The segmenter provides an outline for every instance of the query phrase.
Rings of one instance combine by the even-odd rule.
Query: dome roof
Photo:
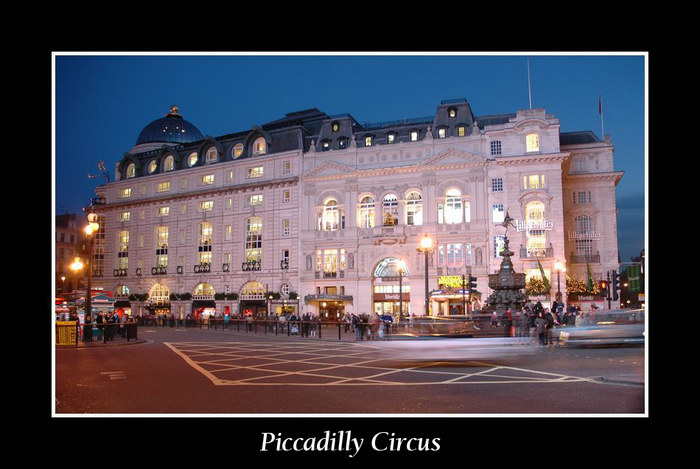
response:
[[[164,117],[155,120],[150,123],[142,130],[137,139],[136,145],[147,143],[190,143],[205,139],[197,127],[186,120],[179,114],[179,110],[177,106],[172,106],[169,113]]]

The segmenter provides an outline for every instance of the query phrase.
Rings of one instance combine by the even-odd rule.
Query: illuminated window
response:
[[[165,206],[163,207],[159,207],[158,212],[159,216],[161,217],[165,217],[169,216],[169,206]]]
[[[215,294],[215,290],[211,284],[203,283],[199,283],[196,287],[192,295],[202,298],[201,297],[213,298]]]
[[[395,132],[388,132],[386,136],[388,145],[389,144],[397,143],[396,134]]]
[[[459,137],[463,137],[466,136],[466,126],[462,125],[461,125],[457,127],[457,134]]]
[[[408,194],[406,200],[406,225],[422,225],[422,197],[420,193],[414,191]]]
[[[527,152],[531,152],[538,151],[540,150],[540,146],[539,137],[537,134],[528,134],[526,137],[526,148]]]
[[[118,269],[122,269],[124,270],[128,269],[128,260],[129,240],[130,238],[129,231],[123,230],[118,233],[118,250],[117,257],[118,255],[117,265]]]
[[[136,168],[134,163],[131,163],[127,166],[126,171],[126,177],[129,178],[134,178],[136,174]]]
[[[214,183],[214,175],[212,174],[208,175],[205,175],[201,177],[201,185],[205,186],[208,185],[213,185]]]
[[[158,193],[166,192],[170,191],[170,182],[168,181],[164,182],[162,182],[157,184],[157,189],[156,189]]]
[[[233,147],[233,157],[234,159],[239,157],[242,155],[243,151],[243,146],[240,142]]]
[[[120,221],[124,222],[125,221],[129,221],[130,219],[130,212],[128,211],[124,212],[123,211],[120,215]]]
[[[419,131],[415,130],[411,130],[413,131],[410,131],[409,136],[410,141],[418,141],[419,137]]]
[[[373,145],[373,136],[369,135],[370,136],[365,136],[364,142],[365,140],[365,146],[368,147]]]
[[[263,204],[263,194],[255,194],[253,195],[247,196],[245,203],[246,206],[259,206]]]
[[[340,215],[336,200],[330,198],[325,204],[323,209],[321,222],[320,229],[323,231],[336,231],[339,227]]]
[[[530,190],[545,189],[545,174],[538,174],[536,175],[529,175],[523,176],[523,190]]]
[[[446,196],[444,204],[439,204],[438,209],[438,223],[445,224],[449,224],[462,223],[463,219],[463,209],[461,196],[461,192],[456,189],[451,189],[446,192]]]
[[[264,167],[262,166],[257,166],[259,167],[248,168],[247,173],[247,178],[249,179],[258,178],[262,178],[264,175]]]
[[[246,266],[248,270],[260,270],[262,251],[262,217],[251,217],[246,220],[245,258]]]
[[[383,204],[383,226],[393,226],[398,224],[398,202],[395,194],[389,194],[384,197]]]
[[[446,138],[447,134],[447,128],[443,127],[439,127],[441,128],[438,128],[438,137],[439,139],[443,139]]]
[[[172,171],[174,168],[174,157],[171,155],[169,155],[165,158],[164,163],[164,171]]]
[[[262,155],[267,153],[267,147],[266,142],[264,138],[260,137],[260,138],[256,139],[253,145],[253,155],[257,156],[258,155]]]
[[[131,188],[125,188],[120,190],[120,198],[130,198],[131,196]]]
[[[156,247],[156,267],[168,267],[168,227],[162,226],[158,226],[156,232]]]
[[[359,210],[359,224],[360,228],[371,228],[375,226],[375,221],[374,200],[371,196],[366,196],[360,201]]]
[[[213,209],[213,201],[209,200],[210,201],[204,201],[200,202],[200,210],[201,212],[205,212],[212,211]]]
[[[212,241],[213,228],[211,222],[204,222],[199,225],[199,241],[198,246],[199,264],[211,264],[212,258],[212,247],[213,239]]]
[[[188,166],[191,167],[195,166],[198,160],[198,155],[195,151],[188,156]]]
[[[217,147],[211,147],[207,150],[206,154],[205,159],[206,164],[210,164],[215,163],[218,161],[218,152],[216,148]]]
[[[154,173],[157,169],[157,165],[158,167],[156,160],[152,160],[149,162],[148,169],[149,174],[150,174]]]

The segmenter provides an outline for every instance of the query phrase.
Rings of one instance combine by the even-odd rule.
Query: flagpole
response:
[[[604,123],[603,113],[602,94],[599,94],[599,113],[601,117],[601,129],[602,139],[605,140]]]
[[[531,90],[530,71],[530,65],[529,56],[527,59],[527,65],[528,85],[529,105],[529,109],[532,109],[532,103]]]

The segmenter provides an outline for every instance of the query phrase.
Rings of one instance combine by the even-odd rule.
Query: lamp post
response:
[[[565,272],[566,270],[563,264],[558,260],[554,263],[554,267],[557,272],[557,288],[556,299],[557,303],[561,303],[562,299],[562,294],[560,286],[560,276],[561,272]]]
[[[425,254],[425,297],[424,312],[425,316],[429,316],[429,273],[428,271],[429,267],[428,262],[429,264],[428,258],[429,254],[432,250],[432,240],[426,233],[421,240],[419,249],[417,250]]]
[[[402,289],[403,291],[402,284],[402,280],[405,270],[405,265],[404,261],[399,260],[397,263],[397,270],[399,277],[399,321],[403,321],[403,304]]]

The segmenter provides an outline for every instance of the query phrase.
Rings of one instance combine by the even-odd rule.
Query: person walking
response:
[[[546,346],[545,339],[546,329],[547,325],[547,321],[544,316],[544,312],[539,311],[535,320],[535,329],[538,336],[540,346]]]

